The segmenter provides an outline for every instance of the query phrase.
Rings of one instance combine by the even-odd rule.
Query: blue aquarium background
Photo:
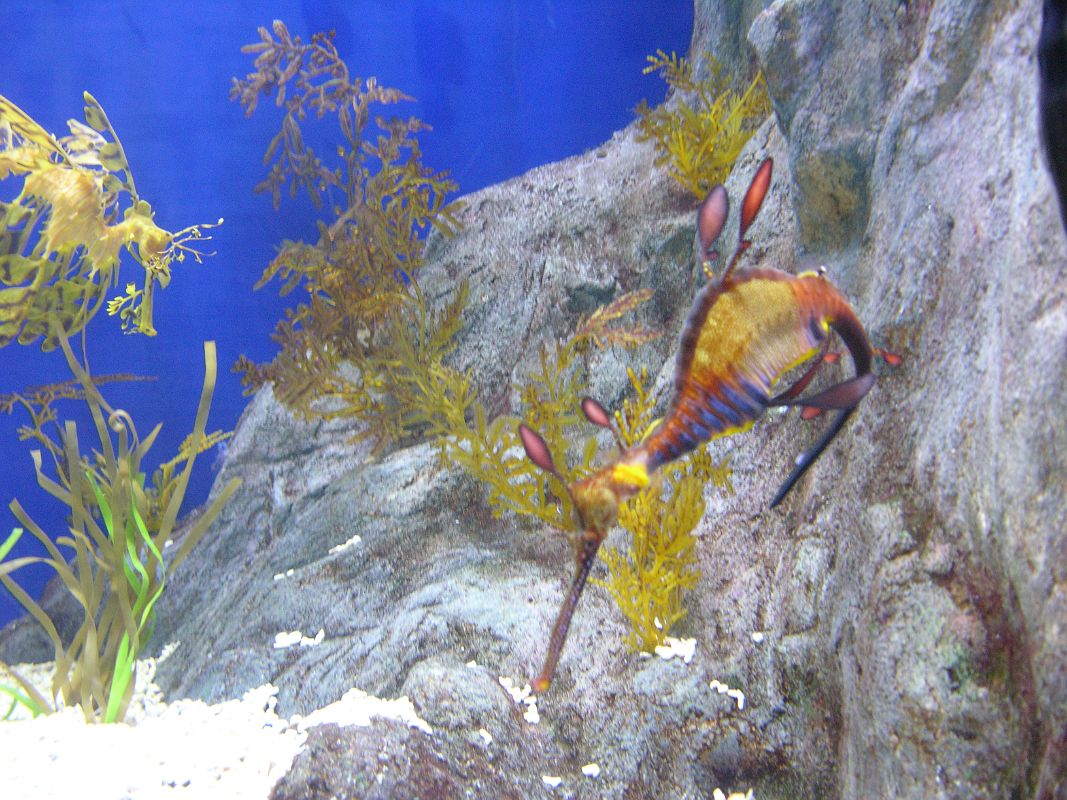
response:
[[[104,392],[112,406],[129,410],[143,435],[160,421],[164,429],[152,450],[151,467],[171,457],[191,428],[202,381],[202,341],[212,338],[218,345],[219,375],[208,430],[232,429],[248,400],[230,367],[241,353],[260,363],[276,354],[270,333],[294,298],[279,298],[275,284],[255,292],[252,287],[284,238],[314,240],[316,212],[306,197],[286,198],[275,212],[268,194],[253,195],[252,187],[264,177],[263,155],[282,115],[265,103],[251,119],[229,97],[231,78],[251,72],[252,57],[239,50],[257,39],[256,28],[280,19],[305,40],[317,31],[336,30],[336,45],[355,76],[372,77],[417,99],[393,108],[398,116],[417,116],[434,128],[420,137],[426,165],[450,171],[462,195],[598,145],[634,119],[633,108],[640,100],[663,101],[664,83],[642,73],[646,56],[660,49],[687,52],[692,28],[692,0],[527,0],[344,2],[64,2],[5,0],[0,7],[0,92],[51,132],[62,135],[70,118],[82,119],[82,92],[88,90],[100,101],[122,141],[140,194],[153,205],[158,223],[169,230],[225,218],[204,249],[216,252],[201,265],[189,260],[175,265],[171,285],[156,296],[156,338],[123,335],[116,320],[101,313],[88,326],[88,358],[93,374],[126,372],[156,377],[152,383],[108,384]],[[17,441],[17,427],[27,420],[18,412],[0,418],[0,535],[17,525],[6,504],[15,497],[53,537],[65,531],[64,507],[36,485],[28,443]],[[0,394],[71,378],[61,354],[12,344],[0,350]],[[198,459],[183,514],[206,500],[218,454],[209,451]],[[61,417],[77,420],[84,448],[93,441],[83,403],[57,402]],[[316,151],[330,152],[335,123],[330,119],[303,128]],[[20,570],[15,578],[36,597],[52,573],[44,567]],[[0,591],[0,625],[23,612],[19,604]],[[127,257],[119,281],[139,280],[140,268]],[[35,541],[25,536],[13,556],[39,553]],[[20,191],[20,178],[0,182],[5,199]]]

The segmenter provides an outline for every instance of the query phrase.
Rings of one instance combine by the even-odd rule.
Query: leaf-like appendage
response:
[[[769,189],[773,170],[773,161],[770,157],[761,163],[756,172],[745,195],[742,205],[739,229],[739,240],[743,241],[745,234],[757,215],[764,199]]]
[[[702,251],[701,255],[705,258],[709,257],[711,247],[719,236],[725,224],[729,214],[729,200],[725,187],[721,184],[716,184],[707,195],[701,205],[698,212],[698,233]]]
[[[530,461],[545,471],[553,474],[557,473],[551,454],[543,438],[527,425],[520,423],[517,429],[526,454]]]
[[[609,430],[614,430],[611,417],[601,404],[591,397],[587,396],[581,399],[580,406],[586,418],[594,424]]]
[[[194,226],[173,234],[155,225],[149,205],[138,197],[121,144],[96,99],[85,93],[87,125],[71,119],[69,136],[56,140],[6,98],[0,97],[0,123],[9,133],[0,143],[0,179],[23,175],[23,189],[11,203],[0,203],[0,347],[15,339],[26,345],[43,336],[45,351],[56,347],[54,328],[58,326],[69,336],[82,329],[101,307],[124,246],[145,269],[143,298],[155,283],[165,286],[170,277],[170,263],[191,253],[198,261],[201,254],[189,247],[190,243],[207,238],[200,230],[211,226]],[[123,325],[139,332],[152,333],[151,305],[130,298],[124,305]]]
[[[28,144],[43,149],[46,153],[57,156],[64,161],[68,160],[64,150],[58,144],[53,136],[46,131],[27,114],[7,98],[0,94],[0,118],[9,128],[13,134],[22,139]]]

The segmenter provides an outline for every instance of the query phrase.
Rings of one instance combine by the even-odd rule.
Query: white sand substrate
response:
[[[0,724],[0,796],[5,800],[136,800],[158,798],[263,799],[286,772],[305,741],[307,728],[324,723],[369,725],[371,717],[390,717],[431,733],[429,725],[418,717],[407,697],[383,701],[353,688],[338,701],[305,717],[282,718],[275,712],[277,688],[268,684],[249,691],[242,698],[212,705],[191,699],[167,703],[153,680],[157,660],[147,659],[138,663],[138,691],[124,723],[86,725],[80,708],[68,708],[31,720],[23,710]],[[13,668],[48,694],[53,665],[18,665]],[[1,671],[0,683],[13,684]]]

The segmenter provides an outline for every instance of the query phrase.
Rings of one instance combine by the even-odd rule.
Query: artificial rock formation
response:
[[[903,366],[885,370],[840,438],[779,509],[766,511],[767,501],[815,430],[792,415],[772,416],[715,449],[733,455],[735,495],[710,494],[700,533],[702,578],[678,633],[698,640],[693,661],[637,658],[621,646],[622,623],[604,589],[590,586],[582,600],[555,684],[537,703],[539,722],[496,681],[506,675],[521,684],[536,672],[573,560],[565,537],[514,517],[492,518],[477,485],[423,445],[400,448],[371,463],[342,425],[294,422],[263,389],[243,417],[219,480],[243,476],[244,486],[160,601],[157,639],[182,641],[159,675],[170,692],[218,700],[269,680],[281,687],[279,713],[306,712],[355,686],[382,696],[409,695],[433,734],[385,721],[369,730],[320,728],[274,797],[388,797],[414,786],[432,796],[529,797],[546,790],[542,775],[563,778],[555,792],[567,797],[710,797],[714,788],[754,789],[756,797],[1055,797],[1067,794],[1067,505],[1064,494],[1067,465],[1067,242],[1037,139],[1035,56],[1041,3],[982,0],[698,2],[693,53],[720,52],[731,70],[764,69],[775,112],[748,145],[727,187],[736,199],[763,156],[776,158],[773,192],[752,231],[752,259],[784,268],[817,259],[852,300],[875,342],[903,355]],[[582,313],[627,289],[654,288],[642,320],[669,333],[636,353],[594,352],[590,365],[594,394],[612,406],[625,391],[625,365],[646,363],[668,385],[674,346],[698,280],[693,264],[693,209],[685,194],[671,186],[631,127],[596,149],[466,197],[461,235],[432,242],[426,284],[429,296],[442,299],[465,277],[473,288],[456,364],[471,369],[489,408],[506,411],[541,342],[566,336]],[[316,646],[274,649],[274,633],[298,629],[311,638],[323,629]],[[709,687],[713,679],[744,691],[745,706]]]

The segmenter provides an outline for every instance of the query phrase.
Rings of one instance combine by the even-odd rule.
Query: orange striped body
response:
[[[831,327],[862,331],[848,302],[831,283],[813,272],[795,276],[771,268],[736,271],[725,283],[707,284],[698,296],[683,332],[676,366],[674,396],[664,420],[640,446],[621,460],[629,462],[643,461],[649,473],[712,438],[744,430],[766,410],[773,384],[782,373],[814,356]],[[869,364],[857,364],[857,370],[867,371]],[[869,351],[864,335],[861,351]]]

